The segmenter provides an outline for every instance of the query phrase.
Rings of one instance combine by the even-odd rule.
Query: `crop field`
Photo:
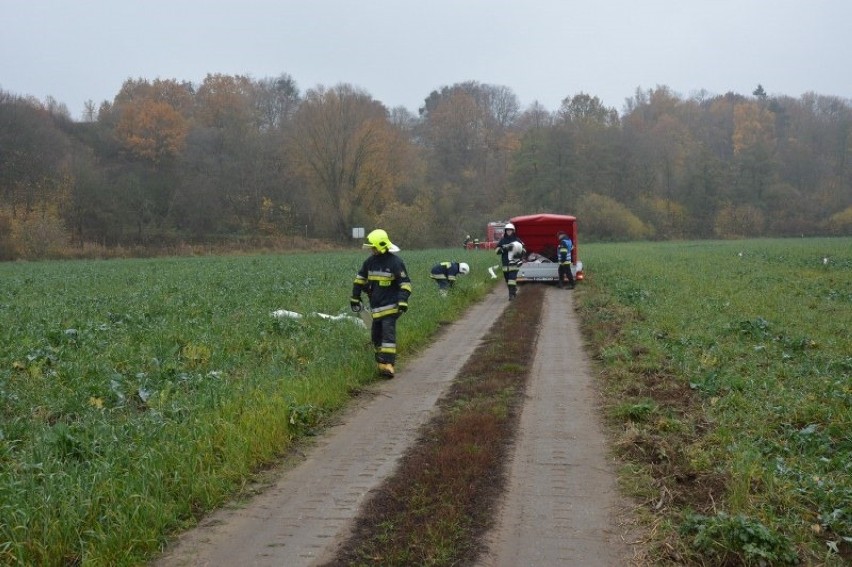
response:
[[[341,407],[353,391],[376,379],[369,335],[354,319],[332,321],[310,316],[301,319],[273,318],[270,312],[281,309],[302,313],[347,314],[352,281],[366,254],[362,250],[339,253],[0,264],[0,565],[125,565],[138,563],[158,550],[169,534],[233,495],[257,470],[281,457],[297,436],[311,434],[329,413]],[[497,260],[493,254],[455,250],[402,251],[414,285],[410,311],[401,319],[398,331],[401,365],[445,323],[461,316],[465,307],[485,295],[495,283],[485,270]],[[432,265],[448,258],[468,262],[472,270],[445,299],[427,276]]]
[[[852,558],[852,299],[852,238],[639,244],[594,244],[581,247],[588,278],[578,293],[579,308],[606,390],[607,413],[616,431],[615,447],[626,463],[621,475],[623,486],[641,502],[651,543],[650,563],[718,565],[763,564],[848,565]]]
[[[355,392],[376,378],[368,333],[353,320],[272,318],[273,310],[347,315],[352,278],[366,255],[362,250],[338,253],[0,264],[0,565],[132,565],[150,558],[171,534],[237,493],[259,469],[277,461],[300,436],[310,435]],[[639,502],[649,563],[712,565],[765,564],[845,565],[852,556],[852,238],[581,245],[587,279],[573,293],[600,377],[615,448],[622,460],[621,486]],[[402,366],[441,327],[503,280],[491,280],[485,269],[497,262],[494,253],[454,250],[402,251],[413,280],[412,308],[401,320],[398,339]],[[446,299],[427,275],[433,264],[446,258],[467,261],[473,270]]]

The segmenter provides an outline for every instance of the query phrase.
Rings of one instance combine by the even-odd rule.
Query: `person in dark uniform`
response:
[[[512,223],[508,223],[504,228],[504,233],[502,237],[498,242],[496,246],[496,253],[501,255],[501,261],[503,274],[507,285],[510,301],[515,298],[517,291],[516,279],[519,268],[519,259],[522,254],[524,245],[522,241],[518,238],[515,232],[515,228]]]
[[[570,237],[562,230],[557,233],[558,244],[557,242],[557,260],[559,264],[558,269],[559,287],[563,290],[566,286],[566,279],[568,289],[573,289],[575,286],[575,280],[571,269],[572,261],[571,262],[572,255],[573,243]]]
[[[350,300],[350,305],[353,312],[362,311],[361,294],[366,293],[369,299],[372,318],[371,334],[379,374],[389,378],[393,378],[397,350],[396,337],[396,325],[398,317],[407,311],[409,297],[412,291],[412,286],[403,260],[394,254],[400,249],[392,244],[385,230],[377,229],[368,234],[367,241],[363,246],[371,249],[372,255],[365,261],[355,277]]]
[[[430,277],[438,283],[439,292],[442,296],[446,296],[450,288],[452,288],[458,276],[468,274],[470,269],[467,263],[462,262],[444,261],[432,267]]]

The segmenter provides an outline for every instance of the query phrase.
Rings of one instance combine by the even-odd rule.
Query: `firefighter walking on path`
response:
[[[468,274],[470,269],[468,264],[463,262],[446,261],[435,265],[431,270],[430,277],[438,283],[439,292],[442,296],[446,296],[450,288],[452,288],[458,276]]]
[[[558,241],[557,248],[557,260],[559,264],[558,268],[559,288],[565,290],[567,278],[567,288],[572,290],[575,286],[575,280],[571,269],[572,265],[572,257],[573,243],[570,237],[563,231],[558,231],[557,236]]]
[[[516,236],[514,224],[510,223],[505,225],[503,237],[499,240],[496,246],[496,253],[501,255],[502,270],[508,289],[510,302],[515,298],[517,291],[516,279],[519,268],[519,263],[524,247],[523,242]]]
[[[390,240],[385,230],[377,229],[368,234],[367,241],[363,246],[371,249],[372,254],[363,264],[355,278],[349,305],[354,313],[362,310],[361,295],[365,292],[369,300],[372,318],[371,334],[378,370],[381,375],[390,378],[394,377],[397,348],[396,339],[396,323],[399,316],[408,310],[408,299],[413,289],[403,260],[392,253],[400,250]]]

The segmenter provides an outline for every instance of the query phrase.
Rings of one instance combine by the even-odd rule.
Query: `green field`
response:
[[[621,477],[628,490],[646,504],[647,524],[657,539],[654,554],[675,563],[713,564],[786,564],[795,558],[809,565],[846,565],[852,554],[852,304],[852,238],[600,245],[582,247],[588,277],[579,296],[584,325],[590,334],[606,388],[608,412],[617,429],[616,448],[629,462]]]
[[[0,565],[128,565],[142,562],[158,550],[168,536],[237,492],[258,469],[277,460],[298,436],[309,435],[354,392],[375,377],[367,331],[348,321],[273,319],[274,310],[346,314],[353,276],[365,256],[361,250],[344,253],[0,264],[0,550]],[[648,557],[672,564],[776,564],[839,565],[848,560],[852,533],[852,342],[852,238],[644,244],[584,244],[580,248],[588,279],[574,292],[615,430],[614,446],[624,460],[622,486],[644,506],[638,509],[649,531]],[[415,285],[409,313],[400,321],[399,338],[402,364],[441,327],[503,280],[490,280],[485,268],[497,262],[493,252],[402,251]],[[432,264],[452,257],[471,263],[472,272],[447,299],[442,299],[427,275]]]
[[[355,390],[376,378],[368,332],[351,321],[327,321],[314,316],[299,320],[272,318],[272,310],[347,314],[352,282],[366,252],[340,253],[0,264],[0,565],[135,564],[164,544],[166,534],[220,503],[243,485],[252,472],[281,456],[296,436],[310,433]],[[485,270],[497,260],[493,254],[455,250],[403,251],[414,284],[411,308],[398,325],[401,364],[444,323],[459,317],[465,307],[483,296],[495,284]],[[453,258],[471,263],[472,275],[462,278],[448,298],[441,298],[428,275],[433,263]]]

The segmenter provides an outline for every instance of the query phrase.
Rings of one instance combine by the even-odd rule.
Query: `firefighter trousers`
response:
[[[559,285],[562,286],[565,284],[565,278],[569,286],[573,287],[575,284],[573,275],[571,269],[570,263],[561,263],[558,268]]]
[[[516,296],[517,284],[516,280],[518,272],[518,267],[513,265],[503,266],[503,272],[504,278],[506,282],[510,297]]]
[[[372,342],[375,349],[376,362],[381,363],[394,364],[396,356],[396,322],[399,315],[389,315],[379,318],[373,319],[371,330]]]

